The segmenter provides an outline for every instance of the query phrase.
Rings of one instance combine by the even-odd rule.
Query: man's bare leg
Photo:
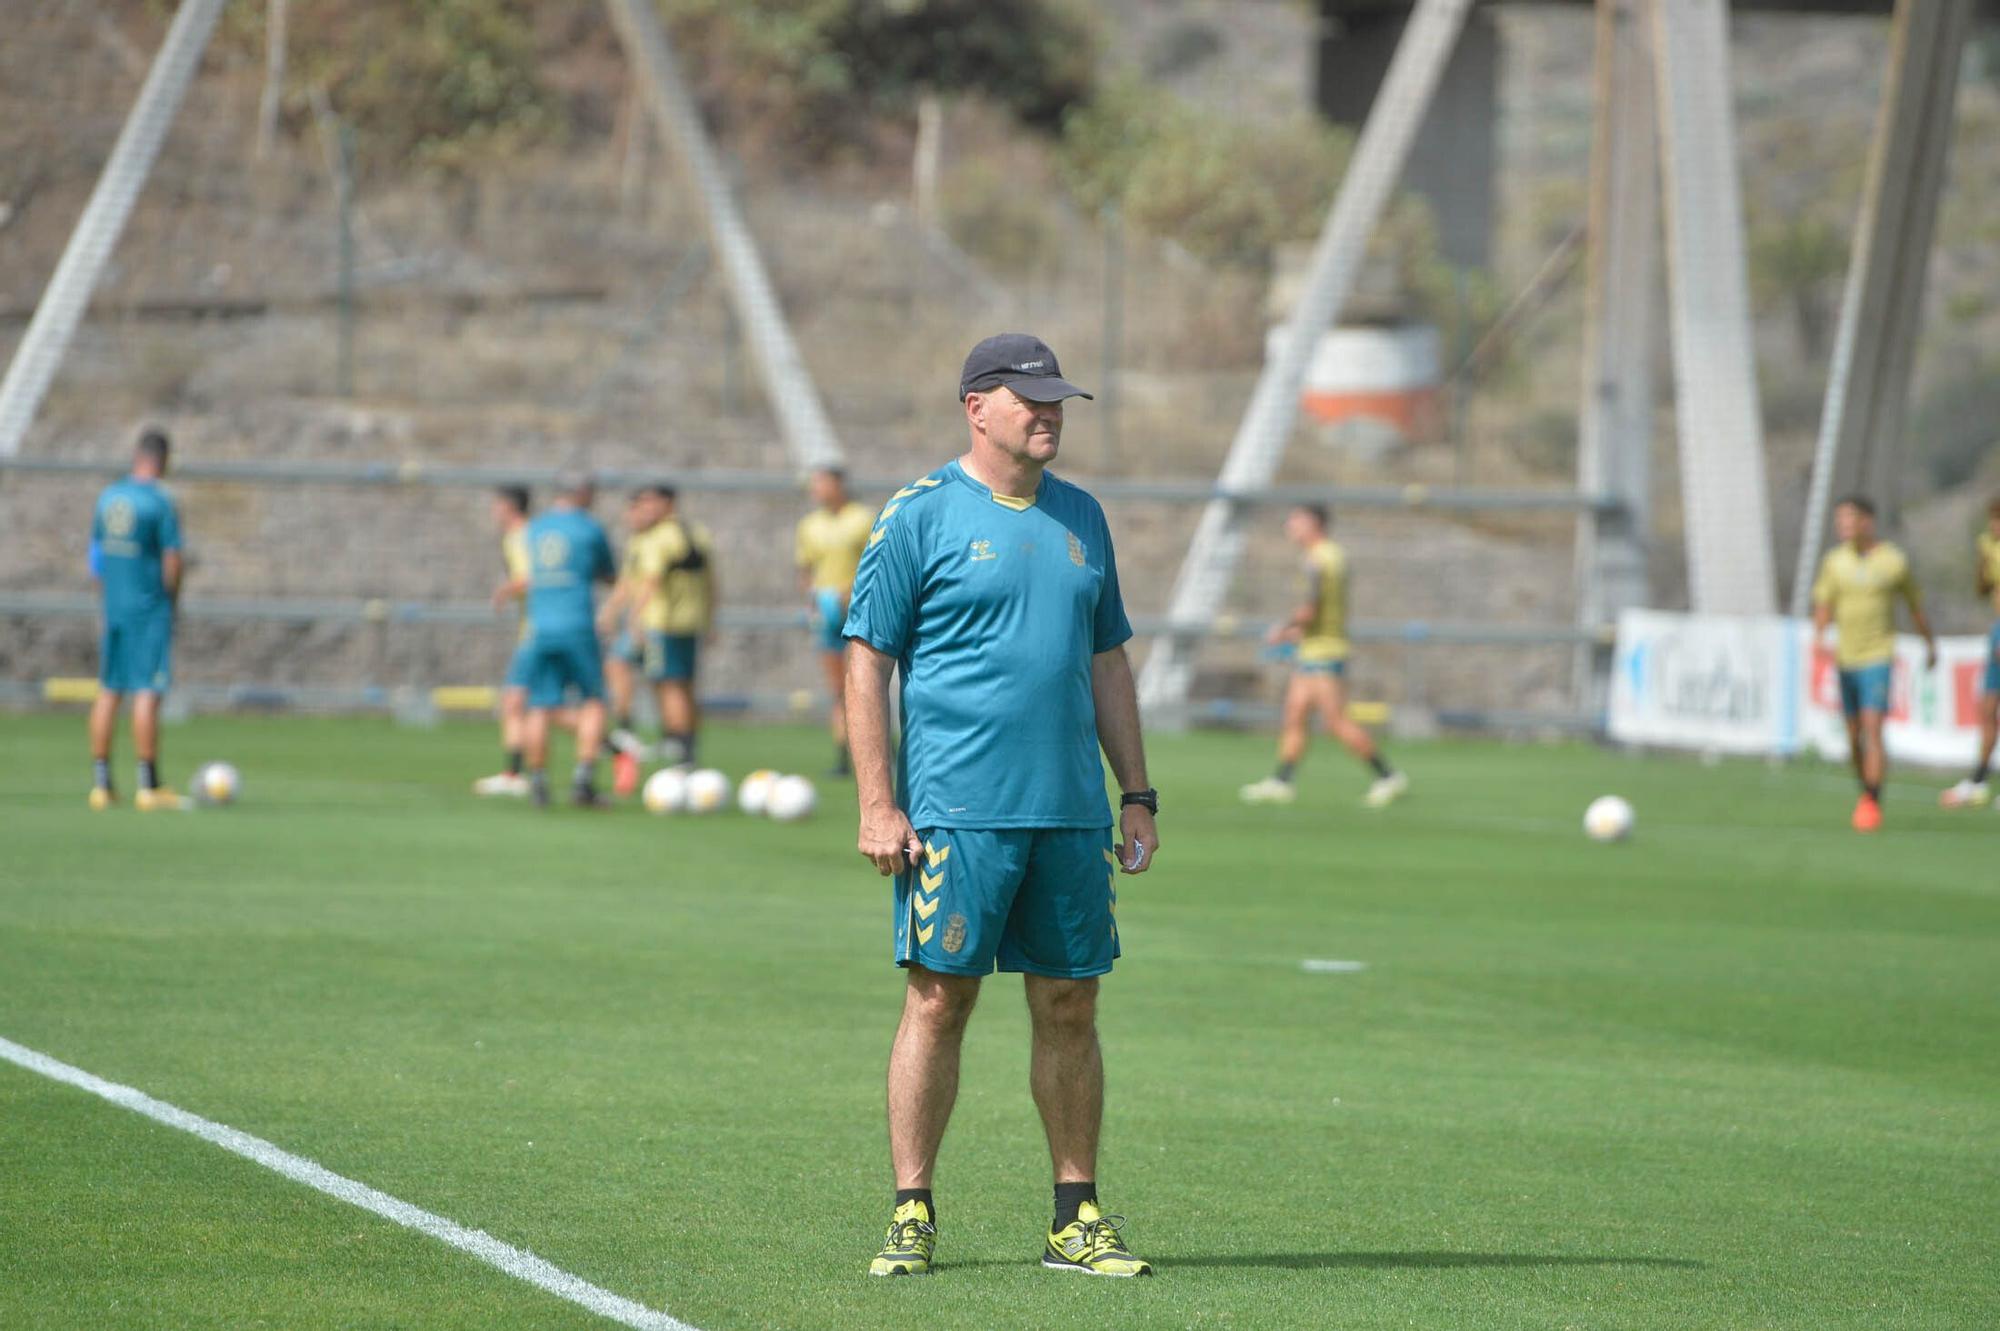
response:
[[[1060,979],[1029,974],[1024,978],[1032,1025],[1031,1089],[1047,1135],[1056,1184],[1094,1181],[1103,1107],[1104,1070],[1095,1021],[1098,979]]]
[[[939,1147],[953,1108],[958,1087],[962,1037],[979,993],[978,977],[947,975],[913,965],[907,969],[905,1004],[893,1046],[888,1071],[888,1120],[893,1169],[898,1189],[930,1189]]]
[[[87,729],[93,765],[93,784],[90,800],[92,809],[108,808],[112,802],[112,782],[109,764],[122,695],[101,687],[90,708]]]

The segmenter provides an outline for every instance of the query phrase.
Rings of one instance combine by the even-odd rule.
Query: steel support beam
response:
[[[1395,186],[1466,17],[1470,0],[1418,0],[1363,129],[1318,241],[1303,289],[1275,352],[1265,364],[1220,474],[1218,487],[1224,494],[1205,508],[1173,588],[1168,617],[1188,631],[1159,640],[1149,653],[1138,684],[1141,702],[1154,716],[1169,720],[1185,705],[1192,678],[1197,637],[1220,609],[1243,546],[1242,506],[1233,496],[1271,484],[1296,419],[1306,370],[1321,334],[1334,322],[1358,275],[1370,236]]]
[[[1793,614],[1803,616],[1810,610],[1810,593],[1832,494],[1859,492],[1872,496],[1891,525],[1900,503],[1903,427],[1914,355],[1921,330],[1922,297],[1952,133],[1959,68],[1973,7],[1969,0],[1900,0],[1895,9],[1884,92],[1866,173],[1829,374],[1790,604]]]
[[[1697,612],[1747,615],[1776,613],[1774,557],[1747,287],[1743,214],[1737,168],[1726,9],[1723,0],[1652,0],[1670,303],[1684,528],[1691,607]]]
[[[65,356],[73,335],[160,151],[226,0],[184,0],[176,13],[124,125],[0,385],[0,458],[17,453]]]
[[[1645,0],[1598,0],[1594,61],[1594,121],[1589,204],[1585,347],[1578,457],[1579,489],[1616,498],[1619,507],[1579,513],[1576,536],[1577,624],[1586,630],[1614,622],[1619,610],[1650,603],[1649,561],[1656,296],[1659,288],[1658,150],[1651,33]],[[1577,697],[1584,711],[1599,707],[1610,656],[1592,646],[1579,649],[1576,662]]]
[[[792,333],[719,155],[710,140],[693,97],[686,84],[652,0],[607,0],[614,24],[637,71],[661,137],[676,150],[700,199],[709,237],[754,366],[772,406],[793,462],[801,470],[840,464],[844,455]]]

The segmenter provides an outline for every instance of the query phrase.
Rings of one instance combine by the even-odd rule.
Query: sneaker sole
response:
[[[923,1276],[931,1275],[931,1271],[928,1267],[919,1271],[914,1271],[906,1268],[887,1270],[876,1270],[871,1267],[870,1276],[888,1278]]]
[[[1124,1278],[1149,1277],[1153,1274],[1150,1266],[1141,1271],[1131,1272],[1120,1272],[1104,1271],[1066,1261],[1052,1260],[1046,1254],[1040,1263],[1043,1269],[1078,1273],[1101,1278]]]

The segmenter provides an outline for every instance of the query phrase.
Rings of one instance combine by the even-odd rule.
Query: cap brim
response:
[[[1004,381],[1000,384],[1024,399],[1040,403],[1051,403],[1074,397],[1094,400],[1093,394],[1063,379],[1053,376],[1025,376]]]

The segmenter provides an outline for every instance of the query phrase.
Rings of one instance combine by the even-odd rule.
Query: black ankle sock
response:
[[[1080,1207],[1083,1203],[1096,1201],[1096,1191],[1094,1181],[1057,1183],[1054,1189],[1054,1222],[1051,1229],[1058,1231],[1077,1221]]]
[[[1293,780],[1296,766],[1296,762],[1287,761],[1279,763],[1274,774],[1277,780],[1286,784],[1291,784]]]
[[[1974,784],[1980,784],[1986,781],[1991,769],[1990,760],[1983,760],[1978,765],[1971,778]]]
[[[899,1208],[909,1201],[917,1201],[923,1204],[928,1214],[930,1223],[935,1227],[937,1220],[937,1212],[930,1189],[898,1189],[895,1195],[895,1206]]]
[[[141,790],[155,790],[158,785],[157,769],[154,761],[141,759],[138,764],[138,783]]]
[[[1378,778],[1387,778],[1393,775],[1393,770],[1388,764],[1383,756],[1379,752],[1366,760]]]
[[[1864,785],[1864,792],[1870,799],[1878,803],[1880,802],[1880,785]]]
[[[574,770],[572,781],[573,788],[580,790],[590,790],[594,788],[596,765],[594,761],[586,761],[577,763]]]
[[[93,787],[107,790],[111,788],[111,771],[109,759],[99,758],[93,760]]]
[[[841,774],[847,774],[851,769],[851,755],[848,746],[842,744],[836,746],[834,772]]]
[[[523,768],[523,752],[518,749],[506,750],[506,773],[511,776],[519,776]]]

